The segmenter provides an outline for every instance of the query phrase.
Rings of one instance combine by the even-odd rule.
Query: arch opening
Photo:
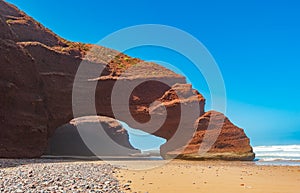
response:
[[[86,158],[124,157],[131,156],[142,152],[138,149],[133,147],[130,142],[128,132],[120,122],[112,118],[107,117],[103,116],[86,116],[82,117],[76,118],[65,124],[57,128],[54,133],[49,139],[47,148],[44,154],[44,157],[63,157]],[[79,133],[78,129],[83,129],[86,134],[91,137],[91,140],[98,140],[94,141],[97,146],[97,152],[92,151],[85,143],[81,137]],[[99,127],[99,123],[101,124],[102,128]]]
[[[121,157],[125,158],[144,157],[151,157],[151,159],[163,159],[160,155],[160,146],[166,142],[166,139],[161,138],[143,131],[129,127],[126,123],[115,119],[103,116],[86,116],[74,119],[67,123],[57,128],[51,137],[49,138],[47,148],[44,154],[44,157],[80,158],[94,158],[101,157],[108,158]],[[92,136],[98,136],[101,145],[98,152],[96,153],[90,150],[82,139],[78,131],[77,127],[79,124]],[[105,134],[97,135],[99,128],[96,123],[98,122],[101,124]]]
[[[124,127],[127,131],[129,136],[129,141],[133,147],[138,149],[141,150],[141,154],[135,154],[141,157],[150,157],[154,159],[162,159],[162,158],[160,154],[160,146],[166,143],[167,141],[166,139],[150,134],[141,130],[132,128],[125,123],[126,122],[119,121]]]

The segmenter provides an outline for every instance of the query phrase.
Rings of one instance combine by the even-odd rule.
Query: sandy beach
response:
[[[217,193],[222,192],[239,193],[243,192],[260,193],[300,193],[300,167],[296,166],[259,166],[251,162],[239,162],[203,161],[199,162],[191,161],[176,160],[160,167],[149,170],[133,170],[121,169],[116,176],[122,184],[129,184],[126,192],[151,193],[188,192],[189,193],[194,192]],[[135,162],[135,164],[141,166],[147,162]]]
[[[43,159],[26,159],[14,160],[0,159],[0,192],[76,192],[78,193],[91,192],[140,193],[191,193],[195,192],[216,193],[239,193],[243,192],[260,193],[299,193],[300,187],[300,166],[259,166],[252,162],[232,162],[210,161],[192,161],[174,160],[170,162],[166,162],[162,160],[138,160],[103,161]],[[157,166],[155,169],[146,169],[146,168]],[[134,168],[139,170],[132,170]]]

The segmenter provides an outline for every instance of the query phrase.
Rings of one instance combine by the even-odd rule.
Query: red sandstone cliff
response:
[[[98,115],[115,118],[118,113],[118,118],[134,128],[140,129],[169,140],[162,148],[162,154],[164,155],[186,145],[194,135],[194,121],[204,113],[205,98],[185,82],[185,78],[171,71],[156,64],[143,61],[104,47],[70,42],[59,37],[10,4],[0,0],[0,106],[0,157],[37,157],[43,154],[47,146],[48,139],[54,134],[56,129],[74,118],[72,110],[72,94],[75,75],[80,64],[97,69],[101,69],[101,74],[96,73],[86,77],[81,77],[84,84],[78,85],[85,88],[96,82],[95,104]],[[118,108],[113,110],[112,105],[113,89],[117,83],[119,85],[118,96],[122,98],[130,87],[132,91],[129,96],[129,106],[122,103],[118,104]],[[252,152],[248,138],[241,136],[242,130],[236,138],[229,142],[234,144],[239,143],[243,147],[235,151],[243,153],[245,148]],[[84,89],[78,90],[79,101],[83,101],[80,116],[94,115],[92,111],[84,108],[86,102]],[[217,142],[221,144],[227,140],[227,136],[235,135],[235,125],[227,124],[223,137]],[[156,124],[144,127],[139,123],[145,123],[153,118],[155,123],[160,122],[163,111],[167,112],[166,119],[162,125]],[[231,149],[225,148],[212,148],[212,152],[232,150],[235,146]],[[194,143],[190,143],[187,149],[195,147],[201,140]],[[181,111],[190,112],[192,116],[182,116]],[[142,80],[143,84],[138,84]]]
[[[247,137],[242,129],[236,126],[226,117],[221,113],[214,111],[209,111],[197,119],[195,126],[196,130],[190,142],[186,145],[182,147],[172,151],[168,151],[164,154],[166,158],[170,157],[175,157],[183,159],[203,160],[208,159],[240,160],[253,160],[255,156],[251,147],[249,138]],[[216,136],[215,142],[210,144],[210,143]],[[200,151],[205,149],[205,152]],[[205,136],[206,140],[203,140]],[[163,145],[162,147],[163,151],[164,149]]]

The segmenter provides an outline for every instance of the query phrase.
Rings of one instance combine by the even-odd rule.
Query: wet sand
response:
[[[120,161],[119,164],[122,165],[130,164],[129,168],[139,168],[139,170],[125,169],[120,169],[115,175],[123,186],[125,192],[158,193],[179,192],[177,193],[185,192],[189,193],[194,192],[217,193],[222,192],[239,193],[243,192],[264,193],[300,193],[300,166],[265,166],[257,165],[253,162],[232,162],[210,161],[202,161],[198,162],[194,161],[175,160],[153,169],[143,170],[149,164],[156,164],[163,161]]]

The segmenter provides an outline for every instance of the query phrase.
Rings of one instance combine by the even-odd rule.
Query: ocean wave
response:
[[[255,152],[266,151],[291,151],[300,152],[300,145],[275,145],[273,146],[259,146],[253,147],[253,148]]]
[[[256,156],[259,157],[259,156],[262,157],[271,157],[269,156],[278,157],[295,157],[293,158],[299,157],[300,160],[300,153],[284,152],[263,152],[261,153],[256,153]]]
[[[287,161],[300,162],[300,159],[296,159],[286,158],[264,158],[257,160],[259,161],[270,162],[283,161]]]
[[[259,146],[253,147],[253,149],[256,155],[256,158],[262,161],[300,161],[300,145],[277,145],[275,146]]]

